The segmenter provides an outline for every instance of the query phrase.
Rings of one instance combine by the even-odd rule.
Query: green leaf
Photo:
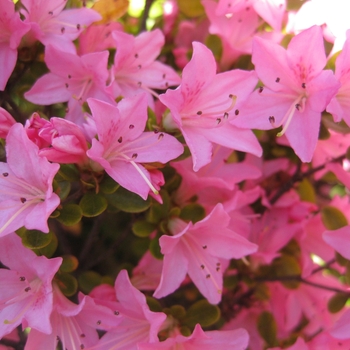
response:
[[[80,206],[76,204],[65,204],[61,210],[60,209],[60,214],[57,218],[58,221],[63,224],[67,226],[72,226],[76,224],[81,221],[82,215],[82,211]]]
[[[206,215],[204,207],[196,203],[191,203],[182,208],[180,215],[180,218],[186,221],[192,221],[192,223],[194,223],[204,219],[205,215]]]
[[[269,347],[277,346],[278,345],[277,338],[277,327],[276,322],[273,315],[269,312],[268,311],[264,311],[259,315],[257,323],[257,327],[260,335],[265,341]]]
[[[78,170],[74,164],[61,164],[57,176],[59,182],[61,179],[72,182],[77,181],[79,180],[80,176],[80,174]]]
[[[105,196],[109,204],[116,208],[125,212],[132,213],[138,213],[142,212],[146,210],[150,207],[150,199],[144,200],[138,195],[123,188],[124,187],[119,187],[117,191],[112,194],[108,194]]]
[[[132,229],[133,233],[138,237],[147,237],[156,229],[156,225],[152,224],[145,220],[139,220],[141,221],[137,221],[133,224]]]
[[[198,323],[203,327],[208,327],[212,325],[218,321],[220,317],[220,310],[218,306],[210,304],[206,299],[202,299],[191,306],[187,311],[186,316],[182,320],[182,324],[192,328]]]
[[[274,260],[271,267],[274,278],[281,278],[281,283],[287,288],[291,289],[295,289],[299,287],[300,283],[297,277],[301,275],[301,269],[297,260],[294,256],[288,255],[283,254],[283,255],[279,257]],[[283,278],[287,278],[290,276],[292,280],[283,280]],[[292,278],[295,277],[295,279]]]
[[[201,16],[205,14],[205,11],[203,5],[202,5],[200,0],[190,0],[192,1],[186,0],[178,0],[177,3],[179,7],[180,11],[188,17],[192,18]]]
[[[68,273],[71,272],[75,271],[77,269],[79,262],[77,258],[75,256],[71,255],[64,255],[63,257],[62,255],[63,261],[60,267],[60,271]]]
[[[64,295],[68,297],[72,296],[77,292],[78,288],[78,283],[75,277],[68,273],[57,273],[55,277],[55,279],[60,289]]]
[[[93,288],[101,284],[102,276],[96,272],[92,271],[86,271],[79,275],[78,280],[80,288],[83,292],[87,294],[90,293]]]
[[[342,310],[346,303],[349,298],[349,294],[345,293],[341,293],[339,292],[334,295],[329,299],[328,304],[327,306],[329,311],[332,313],[336,313]]]
[[[58,240],[57,237],[53,232],[52,237],[52,238],[49,244],[46,246],[42,248],[35,249],[33,250],[37,255],[46,256],[47,258],[51,258],[55,252],[57,248],[58,244]]]
[[[67,181],[61,181],[59,182],[55,182],[57,183],[57,187],[55,190],[56,194],[57,193],[61,200],[62,201],[67,198],[71,190],[71,183]]]
[[[26,230],[21,236],[23,245],[28,248],[31,249],[39,249],[48,246],[53,238],[54,234],[51,232],[47,233],[47,234],[42,232],[38,230]]]
[[[159,237],[157,234],[157,237],[151,240],[149,247],[149,249],[152,255],[157,259],[163,259],[163,254],[161,253],[161,249],[159,243]]]
[[[106,210],[108,204],[106,199],[103,195],[94,193],[92,192],[87,192],[81,199],[79,203],[79,205],[82,211],[83,216],[88,217],[94,217],[99,215]]]
[[[298,192],[301,200],[304,201],[314,203],[316,202],[316,197],[314,188],[311,184],[309,180],[305,178],[299,183],[298,188]]]
[[[323,223],[328,230],[336,230],[343,227],[348,225],[347,219],[341,211],[335,207],[331,206],[325,206],[321,211],[321,216]]]
[[[99,187],[102,192],[106,194],[111,194],[115,192],[120,186],[118,183],[107,174],[105,174],[103,180],[100,182]]]
[[[172,305],[170,308],[170,312],[173,317],[179,320],[183,319],[186,315],[186,311],[184,307],[181,305]]]

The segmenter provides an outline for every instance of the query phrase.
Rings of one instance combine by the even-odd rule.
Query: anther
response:
[[[202,111],[198,111],[197,114],[198,115],[202,115]]]
[[[99,320],[95,323],[97,323],[97,325],[101,325],[101,321]]]
[[[154,131],[155,134],[159,133],[159,131],[160,130],[156,129]]]
[[[224,118],[227,119],[229,115],[226,111],[224,114]]]
[[[65,83],[65,87],[68,88],[69,86],[69,84],[67,83]]]
[[[165,79],[166,75],[166,73],[163,73],[162,78]]]
[[[203,264],[200,266],[202,270],[203,268],[204,270],[205,266]]]
[[[114,311],[114,315],[118,316],[120,314],[119,311]]]
[[[54,14],[52,13],[54,12],[50,11],[47,13],[52,16]]]
[[[62,27],[61,30],[62,35],[65,31],[65,27]]]
[[[131,123],[129,126],[129,129],[133,129],[134,127],[133,123],[132,125]]]
[[[81,338],[85,338],[86,336],[83,332],[80,336]]]
[[[80,30],[81,29],[81,25],[79,24],[76,25],[77,30]]]
[[[160,135],[159,133],[158,140],[161,140],[164,136],[164,135],[162,132]]]
[[[132,155],[132,159],[136,159],[138,155],[139,154],[135,153]]]
[[[277,83],[281,82],[280,81],[280,78],[278,76],[275,81]]]
[[[80,349],[85,349],[85,347],[82,343],[80,346]]]
[[[138,69],[141,69],[142,67],[142,65],[138,65]]]
[[[301,106],[298,102],[296,105],[295,103],[295,108],[299,111]]]
[[[138,58],[139,56],[136,52],[134,56],[136,58]]]
[[[301,85],[304,90],[306,88],[306,84],[305,83],[301,83],[303,84]]]
[[[202,246],[203,249],[207,249],[207,245],[203,245],[205,246]]]
[[[10,174],[6,172],[1,174],[4,175],[2,176],[6,177]]]
[[[275,124],[275,117],[273,116],[269,116],[269,121],[272,125]]]
[[[26,278],[22,276],[18,279],[21,281],[25,281]]]
[[[258,93],[262,93],[264,88],[261,86],[260,86],[258,91],[260,92]]]
[[[209,275],[208,273],[206,276],[207,279],[211,277],[210,273]]]
[[[235,113],[236,116],[239,115],[239,110],[237,108],[234,113]]]
[[[229,94],[229,98],[231,99],[235,96],[233,94]]]
[[[69,73],[68,78],[69,79],[71,79],[71,75]]]
[[[21,196],[20,200],[23,204],[24,203],[28,200],[26,198],[22,197]]]
[[[221,118],[217,118],[216,121],[218,126],[221,122]],[[225,115],[224,114],[224,116],[225,116]]]
[[[137,84],[139,88],[140,87],[142,86],[142,82],[138,82]]]
[[[119,137],[118,140],[119,143],[123,142],[122,141],[122,137]]]
[[[31,287],[27,287],[23,290],[26,292],[29,292],[31,289]]]

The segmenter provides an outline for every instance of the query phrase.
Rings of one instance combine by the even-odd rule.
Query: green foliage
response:
[[[81,199],[79,203],[83,216],[88,217],[94,217],[99,215],[103,213],[107,208],[108,204],[106,199],[103,195],[90,192],[87,192]]]
[[[78,278],[79,286],[82,291],[87,294],[89,294],[93,288],[101,284],[102,279],[101,275],[94,271],[86,271],[82,273],[81,273]]]
[[[350,296],[350,295],[346,293],[342,293],[338,292],[331,297],[328,302],[328,310],[332,313],[336,313],[342,310]]]
[[[54,233],[50,231],[48,234],[44,233],[38,230],[25,230],[21,235],[23,245],[28,248],[31,249],[35,250],[43,248],[49,245],[53,239]]]
[[[259,333],[269,347],[273,347],[278,345],[277,338],[277,326],[276,321],[271,313],[267,311],[264,311],[259,315],[257,323],[257,326]]]
[[[343,227],[348,225],[347,219],[341,211],[335,207],[331,206],[325,206],[321,211],[321,215],[323,223],[328,230],[336,230]]]
[[[132,227],[132,230],[135,235],[139,237],[147,237],[155,230],[157,226],[144,220],[139,220],[134,223]]]
[[[192,18],[201,16],[205,14],[205,11],[203,5],[202,5],[200,0],[190,0],[192,1],[184,0],[178,0],[177,3],[181,12],[186,16]]]
[[[67,273],[69,273],[74,271],[77,269],[79,262],[77,258],[73,255],[65,255],[61,257],[64,258],[60,267],[60,271]]]
[[[70,297],[77,293],[78,287],[78,283],[75,277],[68,273],[60,272],[56,274],[55,279],[55,280],[63,294],[68,297]]]
[[[60,209],[60,214],[57,218],[58,221],[63,224],[67,226],[71,226],[77,224],[81,219],[83,214],[80,206],[76,204],[70,204],[72,203],[63,205],[62,209]]]
[[[192,223],[194,223],[204,219],[205,215],[206,215],[204,207],[199,204],[195,203],[191,203],[182,208],[180,215],[180,218],[186,221],[192,221]]]
[[[202,299],[191,305],[189,309],[187,310],[186,315],[182,320],[182,324],[193,329],[198,322],[202,327],[208,327],[214,324],[219,320],[220,316],[220,310],[218,306],[210,304],[206,299]]]
[[[281,279],[282,284],[287,288],[291,289],[295,289],[299,287],[300,281],[296,278],[301,275],[301,269],[297,260],[294,256],[283,254],[274,260],[271,266],[271,272],[274,278]]]
[[[116,208],[125,212],[132,213],[140,213],[147,210],[150,207],[151,203],[150,199],[144,200],[138,195],[123,188],[124,187],[120,187],[113,193],[105,196],[109,204]]]
[[[113,179],[107,174],[105,174],[102,180],[99,185],[100,190],[105,194],[111,194],[115,192],[119,187],[120,185]]]

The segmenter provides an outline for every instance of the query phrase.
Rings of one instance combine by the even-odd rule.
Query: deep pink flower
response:
[[[175,291],[188,274],[201,293],[207,298],[210,303],[216,304],[220,302],[223,285],[223,272],[221,259],[226,260],[233,258],[238,259],[249,254],[253,253],[257,250],[257,246],[234,232],[227,228],[230,220],[228,215],[224,210],[221,204],[217,204],[210,214],[202,220],[194,224],[185,222],[179,219],[173,219],[168,225],[173,236],[164,235],[160,239],[161,250],[164,255],[162,275],[160,283],[154,294],[155,298],[161,298]]]
[[[0,138],[6,138],[9,131],[12,126],[16,123],[15,119],[11,116],[11,114],[4,109],[0,107]]]
[[[310,162],[317,143],[320,125],[321,113],[338,90],[340,86],[332,71],[323,69],[326,63],[321,27],[314,26],[296,36],[290,41],[287,50],[276,44],[255,36],[253,44],[253,54],[252,59],[258,76],[266,86],[255,91],[248,100],[236,121],[235,125],[260,129],[269,129],[284,126],[279,136],[285,134],[292,148],[303,162]]]
[[[193,163],[193,169],[197,171],[211,161],[213,142],[228,148],[252,153],[260,156],[262,151],[259,144],[251,130],[240,129],[230,123],[239,113],[239,103],[250,94],[257,82],[255,73],[237,70],[216,74],[216,63],[212,52],[201,43],[194,42],[192,59],[183,70],[181,85],[175,90],[168,89],[165,94],[160,95],[160,99],[170,110],[173,123],[181,130],[192,155]]]
[[[38,256],[33,252],[23,246],[20,238],[14,232],[4,237],[0,238],[0,262],[10,269],[0,269],[0,338],[9,333],[25,320],[25,325],[44,333],[49,334],[52,330],[50,322],[50,315],[53,307],[52,284],[52,279],[62,263],[62,258],[58,258],[48,259],[43,256]]]
[[[134,192],[146,199],[150,190],[158,195],[158,191],[152,183],[151,175],[143,165],[143,163],[158,162],[165,163],[179,156],[183,151],[183,146],[173,137],[161,132],[144,132],[147,119],[147,102],[145,94],[139,94],[132,98],[124,99],[118,103],[117,107],[101,101],[93,99],[89,99],[88,103],[91,109],[96,126],[98,139],[92,139],[92,147],[88,150],[87,155],[102,166],[110,176],[122,186],[130,191]]]
[[[49,230],[47,223],[48,217],[56,208],[60,204],[60,199],[53,191],[52,185],[53,179],[59,168],[58,164],[50,164],[45,157],[40,157],[38,147],[29,140],[23,127],[21,124],[15,124],[9,131],[6,141],[7,163],[0,163],[0,236],[3,236],[23,226],[29,229],[37,229],[47,233]]]

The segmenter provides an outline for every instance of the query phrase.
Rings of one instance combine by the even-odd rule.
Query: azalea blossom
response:
[[[1,281],[0,288],[0,338],[10,332],[23,322],[28,326],[48,335],[52,330],[50,320],[50,316],[53,308],[52,279],[62,263],[62,258],[58,258],[48,259],[43,256],[38,256],[29,249],[24,247],[20,238],[14,233],[12,233],[0,238],[0,259],[1,263],[10,269],[0,269],[0,277]]]
[[[76,49],[72,41],[76,39],[84,29],[84,28],[92,23],[101,19],[101,16],[94,10],[86,8],[63,10],[68,0],[22,0],[21,3],[25,8],[21,10],[21,14],[25,17],[25,23],[31,24],[30,31],[25,39],[30,46],[36,40],[40,41],[46,46],[50,44],[60,50],[68,52],[75,53]]]
[[[23,127],[21,124],[16,124],[11,127],[6,140],[7,163],[0,163],[0,236],[3,236],[16,230],[23,226],[29,229],[37,229],[45,232],[49,232],[47,221],[49,216],[56,208],[60,202],[58,195],[53,192],[52,184],[53,179],[59,168],[59,164],[49,163],[46,158],[39,155],[39,150],[37,146],[29,140]],[[25,159],[25,161],[17,161],[20,159]]]
[[[252,60],[255,65],[256,72],[266,87],[261,87],[253,93],[242,109],[240,114],[235,123],[239,126],[250,127],[260,129],[269,129],[284,126],[278,136],[285,134],[292,148],[303,162],[310,162],[317,143],[320,125],[321,114],[341,86],[330,70],[323,70],[326,63],[321,27],[314,26],[292,38],[286,50],[279,45],[257,37],[254,38]]]
[[[147,102],[145,94],[139,95],[132,98],[123,99],[116,107],[110,104],[94,99],[89,99],[88,103],[91,110],[96,126],[98,139],[92,139],[92,146],[87,152],[88,157],[100,164],[111,177],[123,187],[137,194],[146,199],[150,190],[157,195],[158,191],[152,183],[151,175],[143,165],[144,163],[157,162],[165,163],[179,156],[183,151],[183,146],[173,137],[162,132],[144,132],[145,126],[147,119]]]
[[[257,82],[255,73],[237,70],[216,74],[216,64],[212,52],[201,43],[194,42],[192,59],[183,70],[181,85],[175,90],[169,90],[164,94],[160,95],[160,100],[170,109],[173,126],[177,126],[181,131],[191,152],[193,161],[193,170],[197,171],[211,161],[213,144],[214,143],[233,149],[249,152],[261,156],[261,148],[251,130],[240,129],[229,122],[240,114],[239,105],[240,101],[245,99],[250,94]]]
[[[177,289],[185,278],[187,273],[202,294],[207,298],[210,303],[216,304],[220,302],[222,293],[223,283],[223,272],[222,265],[223,261],[233,258],[238,259],[255,252],[257,250],[257,246],[234,232],[227,228],[230,220],[228,215],[224,210],[221,204],[217,204],[210,214],[202,220],[195,223],[187,223],[177,218],[172,219],[169,224],[169,228],[172,236],[163,235],[160,240],[161,251],[164,255],[162,275],[160,283],[154,294],[155,298],[161,298],[171,293]]]
[[[15,67],[17,59],[17,49],[20,44],[23,35],[29,31],[30,26],[22,21],[19,15],[15,10],[15,6],[12,0],[4,0],[1,2],[0,23],[0,63],[1,67],[0,82],[0,91],[5,89],[7,82]]]

